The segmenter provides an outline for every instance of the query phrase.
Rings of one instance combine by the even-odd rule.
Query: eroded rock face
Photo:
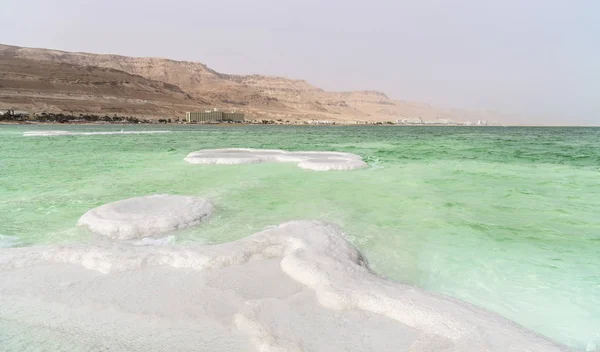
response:
[[[127,199],[107,204],[91,210],[84,214],[78,221],[78,226],[86,226],[93,232],[114,239],[122,240],[158,236],[181,229],[197,225],[211,214],[213,205],[204,199],[195,197],[161,194]]]
[[[351,153],[335,152],[320,152],[316,151],[300,152],[290,152],[282,150],[253,149],[245,148],[228,148],[226,149],[218,149],[202,150],[190,153],[184,160],[192,164],[240,164],[270,162],[282,162],[296,163],[300,168],[318,171],[343,170],[349,170],[367,167],[368,165],[364,162],[360,156]]]

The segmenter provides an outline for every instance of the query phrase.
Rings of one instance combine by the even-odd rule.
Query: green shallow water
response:
[[[90,208],[129,197],[158,193],[197,195],[212,199],[217,211],[207,224],[178,234],[177,241],[224,242],[242,238],[268,226],[295,219],[320,219],[339,224],[366,256],[376,272],[395,280],[457,297],[499,313],[549,337],[582,350],[600,331],[600,128],[528,128],[256,126],[0,126],[0,246],[89,241],[89,235],[74,226],[80,216]],[[294,164],[269,164],[222,166],[189,165],[182,160],[192,150],[225,147],[277,148],[291,150],[330,150],[351,152],[363,156],[371,168],[346,172],[313,172],[297,168]],[[79,132],[166,129],[173,131],[168,134],[23,137],[22,132],[41,129]]]

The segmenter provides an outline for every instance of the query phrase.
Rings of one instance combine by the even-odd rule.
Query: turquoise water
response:
[[[0,125],[0,246],[7,246],[89,241],[89,235],[74,226],[80,216],[90,208],[125,198],[156,193],[197,195],[209,198],[217,208],[208,224],[178,234],[177,241],[225,242],[241,238],[272,225],[295,219],[320,219],[339,224],[369,260],[375,271],[391,279],[458,297],[499,313],[549,337],[583,350],[600,331],[600,129],[588,128],[367,127],[305,126],[18,126]],[[291,150],[335,150],[360,154],[371,166],[367,169],[344,172],[315,172],[299,169],[294,164],[222,165],[190,165],[182,161],[186,154],[199,149],[224,147],[277,148]],[[171,129],[171,134],[22,137],[24,131],[47,129],[78,132],[150,130]]]

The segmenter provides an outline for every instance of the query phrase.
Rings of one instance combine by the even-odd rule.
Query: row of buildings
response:
[[[186,122],[191,123],[202,123],[225,122],[243,122],[245,117],[244,113],[232,112],[223,112],[215,109],[213,110],[208,110],[204,112],[186,112]]]
[[[245,121],[245,114],[237,112],[226,112],[215,109],[202,112],[186,112],[185,122],[190,123],[216,123],[227,122],[240,123]],[[396,124],[409,125],[455,125],[478,126],[488,126],[487,120],[478,120],[475,122],[455,122],[445,119],[441,119],[433,121],[425,121],[421,118],[415,119],[399,119],[395,121]],[[5,110],[0,110],[0,119],[7,119],[7,117],[16,118],[15,117],[28,119],[31,115],[29,112],[9,109]],[[337,124],[336,122],[328,120],[311,120],[304,123],[312,124],[323,125]],[[387,122],[353,121],[352,124],[394,124],[391,121]],[[159,120],[159,122],[167,122],[167,120]]]
[[[396,120],[396,124],[411,125],[450,125],[481,126],[487,126],[488,122],[485,120],[478,120],[475,122],[470,121],[462,122],[457,122],[446,119],[442,119],[429,121],[426,121],[421,118],[416,119],[400,119]]]

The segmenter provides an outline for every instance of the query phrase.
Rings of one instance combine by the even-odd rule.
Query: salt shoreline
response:
[[[104,348],[152,351],[174,350],[241,351],[370,351],[393,350],[429,351],[565,351],[569,349],[503,318],[462,301],[384,279],[372,273],[360,252],[349,243],[337,227],[317,221],[294,221],[271,228],[237,241],[218,245],[174,245],[138,247],[123,243],[41,246],[0,250],[0,317],[21,325],[51,331],[58,337],[71,332],[82,343]]]

